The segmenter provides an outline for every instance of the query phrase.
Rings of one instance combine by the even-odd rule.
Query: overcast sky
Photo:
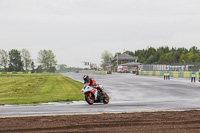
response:
[[[196,46],[200,49],[200,0],[0,0],[0,48],[9,51],[12,49],[16,49],[20,50],[24,48],[28,49],[31,53],[32,57],[36,61],[39,50],[48,49],[52,50],[55,54],[59,64],[65,64],[68,66],[82,67],[83,65],[82,61],[89,61],[95,63],[100,64],[101,60],[101,54],[105,49],[114,54],[117,52],[123,52],[124,49],[132,51],[145,48],[152,46],[156,48],[162,46],[190,48],[192,46]]]

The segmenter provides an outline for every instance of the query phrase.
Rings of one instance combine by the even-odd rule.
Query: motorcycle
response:
[[[109,102],[109,96],[103,91],[104,89],[105,88],[101,85],[94,86],[90,86],[86,84],[81,91],[84,93],[86,102],[90,105],[92,105],[94,103],[101,103],[108,104]]]

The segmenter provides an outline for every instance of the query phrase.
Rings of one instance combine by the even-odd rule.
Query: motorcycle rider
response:
[[[89,105],[90,104],[94,104],[92,103],[95,102],[96,99],[96,102],[103,102],[104,104],[108,104],[109,100],[109,96],[102,90],[104,89],[102,85],[96,84],[96,82],[92,77],[91,79],[88,75],[84,75],[83,77],[84,83],[84,87],[81,91],[85,94],[86,93],[84,91],[87,86],[93,87],[91,89],[91,90],[98,89],[93,92],[91,91],[94,95],[92,95],[92,97],[88,95],[90,97],[89,99],[94,100],[93,101],[93,102],[88,101],[88,97],[87,99],[86,94],[85,97],[85,98]],[[97,94],[94,94],[95,93]]]
[[[84,82],[84,86],[87,86],[88,85],[92,87],[97,89],[98,90],[97,93],[98,97],[100,94],[101,91],[102,93],[102,88],[101,90],[100,86],[97,85],[95,80],[94,79],[89,77],[88,75],[84,75],[83,78]]]
[[[83,77],[84,83],[84,85],[88,84],[90,86],[94,86],[92,87],[96,86],[96,82],[92,77],[91,79],[88,75],[84,75]]]
[[[83,78],[84,82],[84,86],[88,85],[92,87],[97,89],[98,90],[97,93],[98,97],[100,94],[100,92],[103,93],[103,91],[101,87],[97,84],[96,85],[96,81],[92,78],[91,79],[88,75],[84,75]]]

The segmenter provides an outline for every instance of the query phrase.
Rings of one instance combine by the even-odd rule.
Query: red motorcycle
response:
[[[90,86],[86,84],[81,91],[84,93],[86,102],[90,105],[92,105],[94,103],[101,103],[108,104],[109,102],[109,96],[103,91],[104,89],[105,88],[101,85],[94,86]]]

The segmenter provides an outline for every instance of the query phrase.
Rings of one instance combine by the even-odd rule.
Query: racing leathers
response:
[[[84,84],[88,84],[90,86],[94,86],[92,87],[96,86],[96,81],[93,79],[91,78],[90,77],[88,82],[85,81]]]

